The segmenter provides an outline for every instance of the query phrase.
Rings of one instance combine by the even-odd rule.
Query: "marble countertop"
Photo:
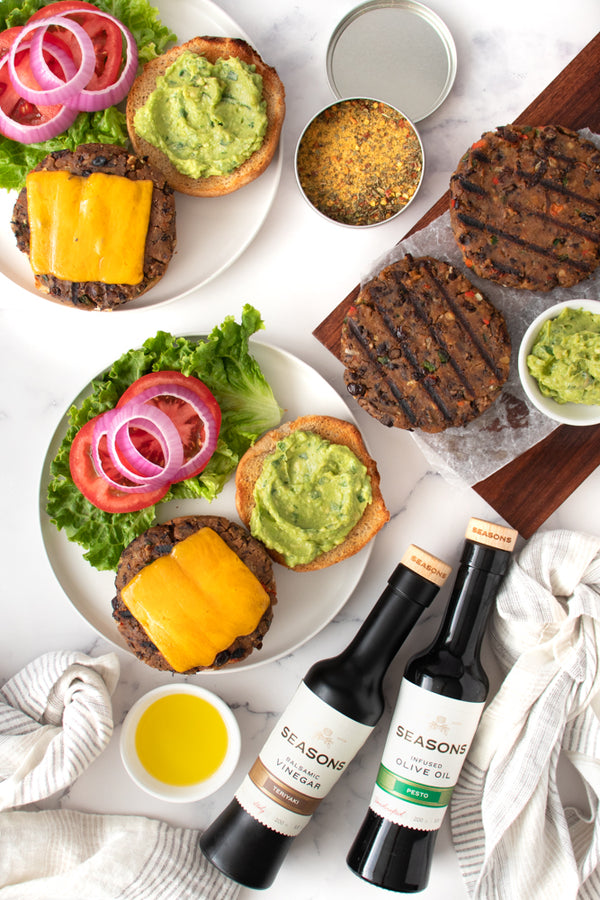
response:
[[[459,69],[452,92],[443,105],[418,125],[428,161],[419,197],[400,218],[376,228],[353,232],[314,215],[298,192],[293,171],[294,146],[309,117],[333,98],[326,76],[325,55],[329,38],[338,21],[356,5],[352,0],[278,0],[220,0],[220,7],[240,25],[268,63],[276,67],[287,89],[287,114],[283,139],[283,166],[279,189],[261,230],[235,263],[211,282],[174,303],[141,311],[102,314],[75,312],[39,300],[4,277],[0,278],[0,361],[3,389],[0,410],[0,433],[3,447],[1,536],[3,625],[0,634],[0,683],[45,650],[78,649],[95,657],[114,648],[73,607],[54,575],[44,550],[40,527],[39,480],[48,444],[69,403],[90,378],[122,353],[162,329],[176,333],[205,332],[248,302],[260,309],[267,327],[259,338],[292,353],[313,367],[344,397],[341,365],[311,334],[324,317],[353,288],[378,257],[393,246],[446,190],[449,177],[465,149],[485,131],[513,120],[600,30],[600,7],[597,0],[573,0],[569,3],[511,0],[499,4],[468,0],[430,0],[428,5],[444,19],[456,42]],[[450,562],[456,562],[467,522],[472,515],[499,521],[497,514],[471,488],[447,481],[428,463],[408,433],[384,429],[360,410],[353,409],[378,465],[392,520],[376,539],[362,578],[340,613],[316,636],[290,655],[263,666],[190,679],[218,692],[233,708],[242,731],[242,755],[233,779],[209,800],[179,806],[152,799],[132,784],[121,763],[118,748],[120,723],[138,696],[170,679],[117,648],[122,675],[114,696],[115,735],[107,749],[67,792],[44,804],[92,812],[141,814],[202,829],[228,802],[305,672],[314,661],[340,651],[354,634],[408,544],[415,542]],[[385,715],[366,745],[292,847],[277,881],[263,896],[291,900],[374,898],[382,894],[351,875],[344,858],[366,809],[389,721]],[[541,527],[597,532],[600,479],[598,468]],[[446,820],[439,836],[431,879],[423,900],[466,897]],[[442,597],[422,620],[387,674],[386,697],[391,708],[407,655],[422,647],[435,631],[443,606]]]

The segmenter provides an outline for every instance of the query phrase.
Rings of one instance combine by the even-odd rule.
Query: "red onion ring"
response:
[[[8,56],[9,75],[14,88],[25,100],[38,106],[43,105],[66,104],[69,99],[80,92],[89,82],[95,68],[96,58],[94,46],[90,37],[79,24],[63,16],[55,16],[43,20],[43,22],[36,21],[26,24],[11,46]],[[33,31],[38,33],[37,41],[35,33],[31,41],[30,59],[33,73],[36,79],[40,80],[38,73],[43,67],[47,72],[51,72],[43,56],[43,36],[50,25],[58,25],[72,32],[78,42],[81,52],[81,61],[78,70],[63,82],[52,73],[54,87],[34,89],[22,82],[16,69],[15,58],[26,35]],[[37,58],[38,65],[34,65]]]
[[[117,81],[103,89],[90,91],[84,86],[78,92],[68,96],[61,102],[80,111],[93,112],[115,105],[125,98],[136,75],[138,62],[138,50],[136,42],[131,33],[118,19],[107,13],[98,10],[93,14],[109,20],[118,26],[125,40],[125,49],[126,57],[125,64]],[[45,24],[58,24],[65,28],[64,22],[57,22],[53,19],[44,19],[44,33],[35,36],[32,45],[31,65],[34,75],[44,87],[50,89],[59,85],[60,81],[49,68],[43,56]],[[69,12],[65,12],[63,16],[54,17],[58,19],[67,19]],[[40,20],[32,24],[37,26]]]
[[[153,489],[172,483],[176,478],[177,473],[180,469],[184,456],[183,445],[176,428],[170,436],[173,442],[160,440],[167,437],[163,431],[158,439],[164,448],[165,466],[152,475],[135,475],[131,473],[128,477],[132,480],[137,482],[146,489]],[[152,428],[147,426],[150,419],[147,413],[140,417],[136,417],[124,422],[115,428],[109,427],[107,435],[107,447],[112,460],[120,459],[116,449],[116,441],[120,432],[133,426],[152,432]],[[124,472],[130,471],[121,462],[121,467]]]
[[[200,471],[214,453],[218,441],[219,428],[207,404],[193,391],[183,386],[167,384],[169,385],[156,385],[141,392],[136,396],[135,400],[146,403],[158,396],[171,396],[183,400],[190,405],[202,423],[204,431],[204,441],[198,452],[183,464],[177,478],[172,482],[181,481]]]
[[[9,139],[25,144],[45,141],[57,136],[69,128],[77,116],[77,111],[63,105],[54,117],[38,125],[27,125],[16,122],[0,108],[0,132]],[[0,69],[8,63],[8,53],[0,59]],[[56,59],[62,67],[61,59],[58,54],[54,53]],[[48,47],[48,52],[53,53],[52,49]]]
[[[183,386],[158,384],[143,391],[131,400],[99,416],[94,428],[91,445],[91,456],[98,475],[106,480],[115,489],[128,493],[142,493],[184,480],[202,470],[212,456],[216,448],[220,425],[205,402],[193,391]],[[185,460],[183,443],[176,425],[169,415],[150,401],[160,396],[177,398],[188,404],[202,423],[204,440],[201,448],[189,459]],[[158,441],[165,460],[164,465],[155,464],[138,451],[132,441],[130,431],[131,427],[139,427]],[[106,449],[109,457],[116,470],[131,483],[125,484],[116,481],[107,474],[101,459],[100,442],[106,437]]]
[[[140,493],[172,483],[180,470],[184,456],[183,446],[177,428],[167,414],[151,404],[145,404],[134,401],[123,406],[113,409],[99,417],[94,429],[91,450],[92,459],[97,472],[112,486],[123,492]],[[164,444],[165,465],[159,474],[151,476],[142,476],[128,468],[118,455],[115,444],[116,436],[122,428],[128,428],[132,425],[144,428],[147,422],[157,426]],[[110,478],[103,467],[99,449],[102,436],[106,436],[108,453],[112,463],[123,476],[134,483],[130,485],[124,485]]]
[[[51,33],[46,35],[46,45],[43,52],[51,55],[58,61],[63,71],[65,79],[70,78],[77,72],[77,68],[67,46],[61,38]],[[27,41],[25,45],[21,50],[31,45]],[[60,79],[56,79],[58,83],[63,83]],[[31,64],[31,53],[30,55],[30,66]]]
[[[164,468],[148,459],[137,449],[132,440],[129,427],[120,430],[115,438],[115,447],[121,459],[134,470],[138,472],[143,476],[149,476],[161,473]],[[147,423],[143,430],[150,434],[159,442],[164,456],[165,454],[162,434],[158,428],[155,434]]]

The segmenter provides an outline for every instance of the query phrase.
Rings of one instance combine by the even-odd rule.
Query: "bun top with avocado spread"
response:
[[[304,416],[268,432],[243,455],[236,473],[236,505],[239,516],[254,537],[263,542],[274,560],[295,571],[310,571],[327,567],[355,554],[367,544],[390,518],[380,490],[380,479],[376,464],[369,454],[358,429],[351,423],[329,416]]]
[[[127,127],[135,152],[163,172],[169,184],[177,191],[196,196],[217,196],[233,192],[257,178],[270,164],[277,148],[285,113],[285,90],[275,70],[264,63],[258,53],[242,39],[205,36],[195,38],[148,62],[130,89],[127,104]]]

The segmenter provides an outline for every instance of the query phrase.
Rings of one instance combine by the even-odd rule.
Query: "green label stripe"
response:
[[[382,764],[379,770],[376,783],[382,790],[391,795],[422,806],[441,808],[448,806],[454,788],[435,788],[399,777]]]

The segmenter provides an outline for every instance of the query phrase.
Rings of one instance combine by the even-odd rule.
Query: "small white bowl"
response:
[[[123,723],[120,740],[120,748],[122,760],[129,775],[138,786],[154,797],[172,802],[193,802],[204,798],[212,794],[225,784],[232,774],[238,762],[241,749],[241,739],[239,727],[234,715],[226,703],[213,693],[198,686],[185,684],[173,684],[157,688],[142,696],[129,711]],[[179,785],[169,783],[161,780],[149,773],[140,760],[136,747],[136,732],[142,716],[157,701],[172,694],[190,694],[207,702],[216,710],[225,726],[227,734],[227,747],[223,761],[211,776],[191,784]],[[198,754],[202,752],[202,747],[197,747]]]
[[[600,405],[588,405],[569,402],[561,404],[543,394],[540,390],[536,379],[530,374],[527,364],[527,358],[543,325],[547,320],[556,318],[565,308],[582,309],[600,315],[600,301],[585,299],[576,299],[559,303],[549,308],[537,317],[528,328],[524,335],[520,345],[518,357],[518,368],[522,386],[527,396],[534,406],[547,416],[560,423],[576,426],[587,426],[600,423]]]

